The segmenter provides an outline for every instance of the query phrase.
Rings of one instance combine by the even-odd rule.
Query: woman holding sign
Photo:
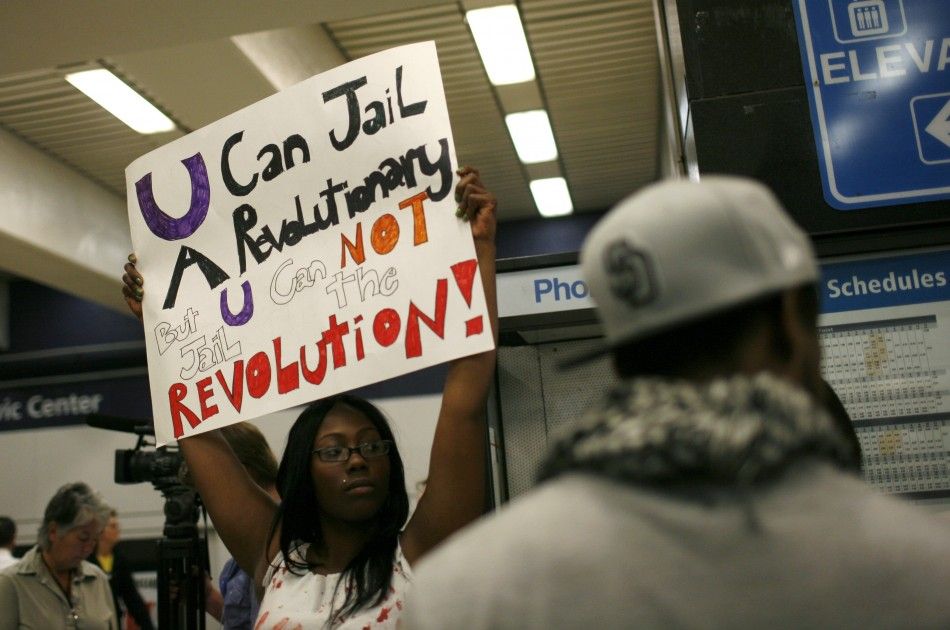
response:
[[[485,406],[494,371],[495,355],[493,351],[452,361],[447,375],[432,449],[426,489],[408,523],[408,501],[402,462],[386,419],[370,402],[344,394],[316,402],[303,412],[291,429],[278,473],[279,505],[253,482],[217,430],[180,440],[180,446],[204,503],[221,538],[241,567],[253,575],[264,592],[257,625],[261,627],[348,628],[395,627],[410,581],[411,567],[437,544],[482,514],[485,504]],[[456,192],[460,218],[470,222],[494,335],[498,335],[495,290],[495,197],[484,187],[475,168],[460,168]],[[142,278],[131,259],[125,268],[123,292],[131,310],[141,319]]]

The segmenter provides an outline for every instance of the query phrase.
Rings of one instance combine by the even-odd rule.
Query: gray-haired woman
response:
[[[48,503],[38,534],[38,544],[25,554],[18,564],[0,572],[0,630],[15,630],[24,628],[103,630],[119,630],[107,576],[99,568],[84,560],[91,553],[102,530],[109,517],[110,509],[86,484],[80,482],[63,485]]]

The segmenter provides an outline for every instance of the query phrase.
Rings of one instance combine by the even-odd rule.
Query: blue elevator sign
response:
[[[950,198],[950,0],[793,0],[825,198],[832,207],[843,210]]]

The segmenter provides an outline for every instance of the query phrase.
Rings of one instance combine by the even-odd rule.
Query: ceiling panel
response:
[[[654,179],[656,171],[656,146],[659,99],[658,90],[659,69],[652,3],[643,1],[574,2],[567,0],[525,0],[521,4],[527,34],[534,57],[574,204],[578,211],[594,211],[608,208],[627,194]]]
[[[537,71],[541,96],[551,118],[560,153],[559,165],[569,184],[576,212],[600,212],[655,177],[659,99],[657,50],[652,4],[649,0],[522,0],[519,4]],[[538,216],[528,189],[528,170],[519,162],[505,127],[499,94],[487,80],[459,3],[443,2],[421,8],[316,24],[322,32],[328,33],[346,58],[355,59],[396,45],[432,39],[437,43],[448,106],[460,162],[477,166],[500,200],[499,216],[502,221]],[[65,72],[98,66],[94,58],[63,67],[0,76],[0,126],[68,164],[116,194],[124,197],[124,168],[141,155],[180,136],[181,131],[144,137],[130,130],[63,80]],[[187,129],[200,126],[263,97],[269,89],[259,73],[226,37],[202,42],[191,41],[168,49],[132,51],[103,59]]]
[[[135,132],[69,84],[64,78],[67,73],[98,68],[98,63],[72,65],[66,68],[35,71],[0,77],[0,125],[40,149],[56,157],[111,191],[123,195],[125,190],[124,169],[134,159],[182,135],[180,131],[145,136]]]
[[[537,216],[524,174],[506,130],[503,117],[459,7],[453,4],[395,14],[331,23],[327,27],[348,58],[359,58],[394,46],[432,39],[436,42],[448,108],[459,162],[477,167],[485,183],[490,186],[499,201],[499,216],[502,220]]]

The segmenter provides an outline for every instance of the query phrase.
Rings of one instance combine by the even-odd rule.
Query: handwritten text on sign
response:
[[[216,428],[487,349],[492,343],[469,227],[454,216],[455,154],[434,44],[430,42],[388,50],[323,73],[212,124],[137,160],[126,170],[132,238],[148,288],[143,305],[156,433],[160,442]]]

